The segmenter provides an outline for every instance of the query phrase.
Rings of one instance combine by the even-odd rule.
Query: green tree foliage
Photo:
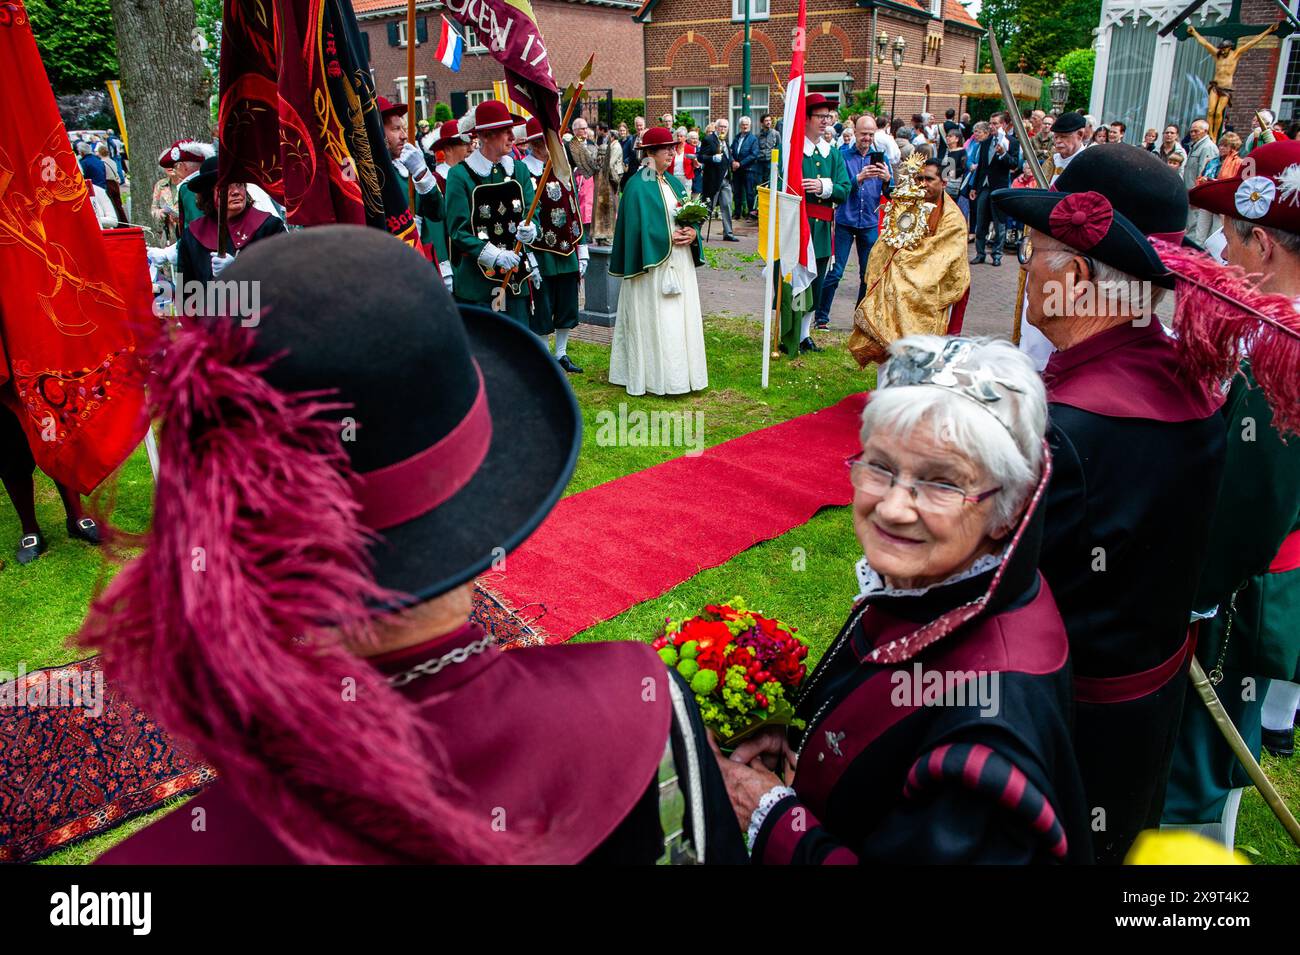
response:
[[[1019,72],[1021,57],[1025,60],[1024,72],[1050,71],[1057,60],[1069,51],[1090,47],[1093,41],[1093,32],[1099,24],[1101,0],[983,0],[977,19],[986,27],[992,27],[999,43],[1007,69],[1011,72]],[[980,61],[977,68],[981,70],[989,64],[987,41],[980,47]]]
[[[1056,62],[1054,70],[1063,73],[1071,84],[1066,110],[1086,111],[1088,107],[1095,64],[1095,51],[1091,49],[1076,49],[1065,54]]]
[[[442,123],[455,118],[449,105],[442,102],[436,102],[434,105],[433,120],[437,123]]]
[[[201,51],[205,62],[214,77],[218,76],[223,6],[222,0],[195,0],[196,28],[202,31],[203,38]],[[195,42],[199,42],[196,37]]]
[[[1098,26],[1100,11],[1100,0],[1017,0],[1017,13],[1019,28],[1013,41],[1007,63],[1009,69],[1015,68],[1023,57],[1026,71],[1032,73],[1050,69],[1066,52],[1091,47],[1094,29]]]
[[[851,115],[860,115],[867,113],[878,115],[884,112],[884,106],[878,95],[878,84],[872,84],[868,89],[853,92],[850,99],[840,107],[839,113],[842,118]]]
[[[26,4],[39,50],[52,86],[57,94],[74,93],[93,88],[102,88],[104,81],[117,77],[116,41],[109,0],[58,0],[57,4],[45,0],[29,0]]]
[[[622,98],[614,98],[613,103],[613,116],[612,127],[616,128],[621,123],[626,123],[629,130],[634,130],[634,120],[636,116],[645,116],[645,103],[644,99]]]

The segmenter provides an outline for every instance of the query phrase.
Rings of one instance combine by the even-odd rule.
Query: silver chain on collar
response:
[[[471,657],[484,652],[497,643],[495,637],[489,634],[480,640],[454,649],[439,657],[427,660],[406,671],[388,677],[387,682],[392,688],[399,688],[423,676],[434,676],[447,666],[463,663]]]

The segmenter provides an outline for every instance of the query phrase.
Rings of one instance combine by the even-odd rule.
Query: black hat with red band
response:
[[[1187,191],[1180,176],[1153,153],[1125,144],[1098,144],[1083,151],[1073,159],[1050,189],[998,189],[991,194],[994,205],[1006,214],[1088,256],[1135,277],[1172,290],[1175,278],[1150,240],[1156,239],[1177,245],[1183,243],[1188,211]]]
[[[402,242],[379,230],[353,226],[324,226],[254,244],[227,270],[230,280],[259,282],[264,313],[255,331],[254,358],[275,359],[262,376],[282,393],[328,391],[349,408],[336,414],[345,422],[343,445],[356,476],[352,485],[363,523],[377,535],[370,551],[379,585],[424,601],[468,582],[528,537],[559,499],[576,464],[581,437],[581,414],[564,373],[528,329],[487,309],[456,305],[428,264]],[[385,275],[361,298],[350,294],[351,274]]]

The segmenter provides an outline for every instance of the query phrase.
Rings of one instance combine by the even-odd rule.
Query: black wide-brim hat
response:
[[[254,358],[278,357],[263,376],[282,392],[329,390],[348,410],[338,412],[344,448],[359,479],[362,520],[378,537],[370,551],[379,585],[412,597],[411,603],[431,599],[473,579],[529,537],[559,500],[576,465],[582,435],[581,414],[567,378],[540,340],[523,326],[491,310],[456,305],[427,261],[399,240],[377,229],[356,226],[321,226],[264,240],[244,250],[222,278],[260,282],[263,315],[255,331]]]
[[[205,159],[197,173],[187,183],[188,188],[196,195],[208,195],[216,185],[218,177],[218,157],[214,155]]]
[[[1004,215],[1010,216],[1086,255],[1137,278],[1172,290],[1175,277],[1162,261],[1148,239],[1157,238],[1182,245],[1189,209],[1186,188],[1180,175],[1152,153],[1128,144],[1091,145],[1074,158],[1051,189],[995,189],[991,200]]]

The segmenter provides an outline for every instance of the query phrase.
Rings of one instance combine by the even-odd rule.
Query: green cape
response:
[[[659,186],[660,177],[667,182],[680,202],[689,197],[680,182],[673,176],[658,177],[648,174],[648,167],[634,173],[628,181],[620,200],[609,270],[611,275],[627,278],[642,274],[666,261],[672,250],[671,237],[672,223]],[[697,267],[704,263],[698,229],[696,239],[691,246],[692,257]]]

